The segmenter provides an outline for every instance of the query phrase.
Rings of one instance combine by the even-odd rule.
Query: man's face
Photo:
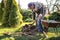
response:
[[[34,5],[32,4],[30,8],[32,11],[34,9]]]

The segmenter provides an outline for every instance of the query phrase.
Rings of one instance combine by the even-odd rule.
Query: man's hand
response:
[[[42,14],[39,14],[38,18],[39,20],[42,16]]]

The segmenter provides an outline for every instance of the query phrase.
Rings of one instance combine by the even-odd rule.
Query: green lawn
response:
[[[31,23],[32,22],[24,22],[24,23],[15,28],[0,28],[0,35],[1,33],[10,32],[14,32],[22,27],[23,25]]]
[[[60,40],[60,28],[58,28],[58,33],[59,31],[58,35],[56,34],[53,28],[49,28],[48,32],[49,30],[48,34],[47,32],[48,38],[45,38],[42,34],[38,33],[37,33],[34,35],[21,35],[20,33],[16,34],[18,32],[20,32],[20,29],[23,25],[31,23],[32,22],[24,22],[23,24],[16,28],[0,28],[0,40]],[[6,35],[2,34],[6,32],[10,32],[13,33],[9,36],[10,35]]]

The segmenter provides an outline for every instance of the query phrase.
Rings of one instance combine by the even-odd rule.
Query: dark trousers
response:
[[[41,23],[41,19],[38,19],[36,22],[36,27],[38,31],[39,32],[43,32],[43,28]]]

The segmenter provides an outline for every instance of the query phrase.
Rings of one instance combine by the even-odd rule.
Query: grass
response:
[[[18,26],[19,27],[11,28],[0,28],[0,35],[1,33],[10,32],[14,32],[22,27],[23,25],[31,23],[32,22],[24,22],[24,23]]]
[[[58,32],[58,36],[57,37],[53,29],[54,28],[49,28],[49,32],[47,33],[48,37],[49,38],[44,38],[46,37],[42,36],[42,34],[38,33],[34,35],[28,36],[30,35],[26,35],[16,34],[15,33],[20,32],[20,28],[24,25],[26,24],[30,24],[32,22],[24,22],[23,24],[16,28],[0,28],[0,40],[60,40],[60,28],[58,28],[59,34]],[[15,34],[9,35],[11,36],[7,35],[2,34],[6,32],[11,32]],[[39,34],[40,34],[40,35],[39,36]]]

